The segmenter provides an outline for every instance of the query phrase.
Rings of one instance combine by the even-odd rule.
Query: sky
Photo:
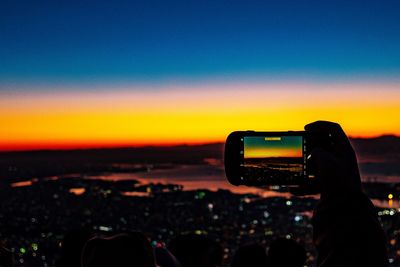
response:
[[[318,119],[338,121],[349,135],[365,137],[392,134],[400,135],[400,18],[400,2],[396,0],[370,1],[111,1],[6,1],[0,2],[0,150],[16,150],[50,148],[102,147],[132,145],[191,144],[224,141],[228,133],[235,130],[301,130],[305,124]]]

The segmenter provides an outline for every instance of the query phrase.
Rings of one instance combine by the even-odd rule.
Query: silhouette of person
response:
[[[154,250],[155,257],[156,259],[157,267],[181,267],[181,265],[174,255],[168,250],[166,248],[162,247],[155,247]]]
[[[267,264],[267,258],[266,249],[262,246],[258,244],[248,244],[240,247],[237,250],[232,258],[231,267],[249,267],[247,266],[256,267],[265,267]]]
[[[14,259],[13,254],[11,251],[4,247],[3,243],[4,242],[0,241],[0,266],[3,267],[14,267]]]
[[[322,147],[315,147],[311,153],[309,160],[310,165],[316,169],[316,177],[321,194],[320,200],[315,209],[312,220],[313,228],[313,240],[318,253],[317,262],[318,267],[345,266],[379,267],[388,265],[385,237],[374,206],[367,196],[362,192],[360,176],[355,153],[346,135],[339,124],[325,121],[318,121],[305,126],[306,132],[317,136],[329,136],[331,143],[330,148]]]
[[[82,250],[86,242],[93,236],[89,230],[85,229],[74,229],[67,232],[64,236],[61,247],[61,254],[56,266],[61,267],[81,267],[81,258]]]
[[[153,251],[149,241],[142,233],[136,232],[126,234],[121,234],[106,238],[96,237],[93,238],[88,241],[85,246],[82,253],[82,267],[139,267],[156,267]]]
[[[221,266],[223,257],[223,250],[219,243],[212,239],[208,237],[200,235],[189,234],[187,235],[181,235],[174,238],[170,243],[168,248],[176,257],[183,267],[216,267]]]
[[[269,248],[268,253],[268,262],[267,267],[303,267],[306,262],[306,252],[303,246],[299,244],[292,239],[278,238],[272,242]]]

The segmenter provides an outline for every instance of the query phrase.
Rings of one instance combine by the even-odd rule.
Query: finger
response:
[[[311,132],[325,134],[329,135],[336,144],[349,144],[348,138],[347,137],[340,125],[336,123],[327,121],[316,121],[305,126],[305,130],[309,132]]]
[[[326,136],[331,140],[334,152],[341,154],[346,154],[353,151],[352,147],[345,133],[339,124],[327,121],[316,121],[305,126],[305,130],[310,133],[321,136]]]
[[[335,194],[338,186],[339,188],[342,184],[342,177],[339,173],[340,167],[336,158],[332,154],[321,148],[317,148],[313,150],[308,158],[307,163],[309,167],[309,174],[315,175],[316,182],[320,187],[321,196],[325,196]]]
[[[315,148],[310,154],[307,160],[307,168],[310,174],[315,176],[315,178],[307,183],[296,187],[289,188],[290,193],[297,196],[301,196],[321,193],[326,188],[332,188],[329,184],[335,181],[334,177],[337,170],[337,162],[333,155],[325,150],[321,148]]]
[[[359,191],[361,186],[360,182],[360,178],[358,173],[358,169],[355,170],[347,165],[346,162],[344,162],[325,150],[320,148],[318,148],[313,150],[310,157],[308,161],[309,167],[314,166],[313,170],[317,181],[320,186],[321,190],[321,195],[335,195],[340,192],[351,191]]]
[[[323,180],[320,182],[325,182],[326,184],[326,179],[329,179],[329,177],[334,176],[338,168],[338,164],[336,159],[332,154],[321,148],[314,148],[307,160],[307,164],[309,165],[311,169],[310,171],[314,171],[317,178]]]

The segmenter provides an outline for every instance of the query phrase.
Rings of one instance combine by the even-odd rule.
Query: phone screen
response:
[[[291,183],[296,181],[305,177],[305,159],[304,155],[305,145],[305,140],[303,136],[286,136],[245,136],[242,138],[243,144],[243,149],[240,153],[243,155],[242,170],[242,176],[252,180],[255,182],[268,182]]]

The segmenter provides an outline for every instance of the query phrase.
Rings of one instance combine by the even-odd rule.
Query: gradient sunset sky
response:
[[[320,119],[339,122],[349,135],[365,137],[400,133],[400,0],[368,1],[230,1],[0,1],[0,150],[16,150],[50,148],[68,148],[220,142],[233,130],[301,130],[304,124]]]

